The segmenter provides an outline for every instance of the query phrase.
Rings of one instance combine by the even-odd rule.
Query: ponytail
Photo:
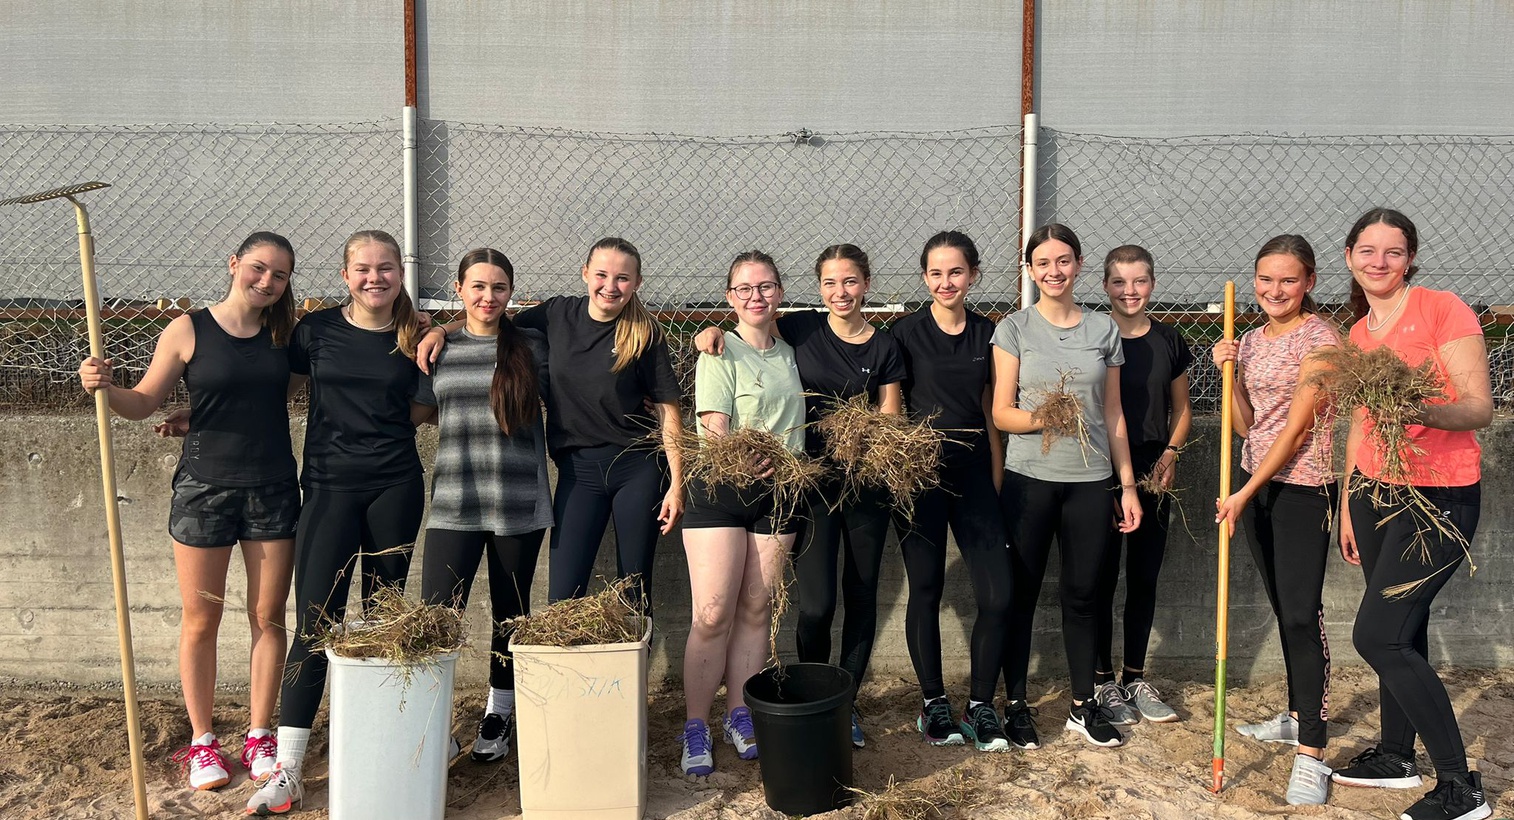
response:
[[[610,372],[618,373],[629,367],[656,341],[661,338],[661,327],[636,294],[632,294],[617,319],[614,342],[616,358]]]
[[[534,420],[540,412],[539,385],[533,354],[522,332],[509,317],[501,317],[496,344],[496,364],[490,391],[490,405],[499,428],[509,436]]]
[[[414,359],[420,334],[419,324],[414,305],[407,291],[402,288],[395,300],[392,308],[393,312],[392,316],[397,337],[397,350],[407,358]]]

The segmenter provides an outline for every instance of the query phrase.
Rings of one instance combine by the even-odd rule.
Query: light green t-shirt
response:
[[[802,453],[804,449],[805,407],[802,388],[792,346],[775,337],[773,346],[765,350],[757,350],[747,343],[736,332],[726,331],[724,353],[718,357],[701,353],[696,364],[695,391],[695,413],[718,412],[730,416],[730,429],[752,428],[770,431],[782,438],[791,452]],[[699,431],[702,436],[705,431],[701,424]]]

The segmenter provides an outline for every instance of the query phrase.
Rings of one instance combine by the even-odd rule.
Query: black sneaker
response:
[[[1102,747],[1112,747],[1121,745],[1125,740],[1120,732],[1111,724],[1109,710],[1100,705],[1095,699],[1090,698],[1083,703],[1072,706],[1064,728],[1079,734],[1091,744]]]
[[[1423,782],[1413,759],[1388,751],[1382,751],[1373,746],[1352,758],[1347,766],[1333,771],[1332,782],[1346,786],[1384,788],[1412,788],[1420,786]]]
[[[1039,739],[1033,718],[1037,711],[1022,700],[1014,700],[1007,703],[1004,709],[1003,727],[1011,743],[1021,749],[1031,750],[1040,748]]]
[[[508,754],[515,721],[514,713],[504,716],[494,713],[487,713],[480,722],[471,754],[471,759],[478,762],[491,762],[500,760]]]
[[[1008,751],[1010,744],[1004,732],[997,714],[990,703],[980,703],[969,708],[964,714],[960,724],[963,734],[972,740],[977,751],[995,752]]]
[[[1401,816],[1401,820],[1480,820],[1491,816],[1492,808],[1486,801],[1479,772],[1474,771],[1464,775],[1444,775],[1433,790],[1407,809]]]
[[[921,733],[926,743],[935,746],[962,745],[966,741],[953,719],[952,709],[948,700],[944,695],[930,700],[917,718],[917,728]]]

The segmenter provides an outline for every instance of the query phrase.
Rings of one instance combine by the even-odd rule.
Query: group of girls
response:
[[[555,298],[510,320],[506,313],[514,287],[514,269],[505,254],[485,247],[468,252],[459,263],[455,288],[466,319],[448,328],[433,328],[424,356],[417,348],[430,317],[418,314],[403,287],[400,245],[385,231],[360,231],[347,239],[341,271],[350,295],[345,304],[294,318],[294,249],[285,237],[262,231],[249,236],[228,261],[231,288],[220,303],[169,322],[147,371],[133,388],[112,384],[110,360],[86,359],[79,372],[86,390],[105,390],[115,412],[137,420],[151,415],[183,376],[191,406],[158,426],[159,433],[185,437],[168,519],[184,612],[180,643],[180,674],[194,739],[176,754],[194,789],[214,789],[230,783],[232,766],[211,726],[217,634],[232,548],[240,543],[247,568],[247,605],[252,631],[250,727],[239,756],[256,785],[247,814],[283,814],[302,799],[305,750],[325,686],[326,664],[316,636],[344,618],[351,575],[360,567],[364,602],[384,585],[403,589],[423,515],[428,516],[420,595],[426,602],[465,606],[477,567],[488,554],[492,620],[498,623],[525,612],[542,537],[555,520],[575,522],[574,541],[553,530],[553,597],[582,593],[609,515],[615,516],[623,573],[649,577],[655,539],[678,523],[683,495],[675,451],[668,463],[629,447],[661,422],[669,440],[679,434],[678,396],[665,337],[635,295],[641,282],[639,253],[623,239],[606,239],[594,245],[582,270],[588,296]],[[471,752],[476,761],[499,760],[508,753],[515,714],[507,633],[492,641],[489,695]],[[297,478],[289,433],[287,399],[309,382],[303,473]],[[429,514],[415,441],[418,423],[440,424]],[[286,641],[284,610],[293,579],[298,623],[292,642]],[[545,463],[549,446],[562,474],[555,511]],[[278,697],[278,733],[271,726]]]
[[[785,291],[775,260],[756,249],[735,256],[724,281],[736,328],[700,333],[693,408],[701,438],[753,427],[776,434],[793,453],[824,459],[812,424],[839,402],[862,396],[881,413],[906,413],[945,434],[939,486],[920,495],[906,517],[881,493],[847,493],[829,478],[797,509],[779,509],[769,488],[682,481],[679,398],[664,334],[635,295],[642,282],[640,253],[622,238],[596,242],[581,269],[587,291],[506,316],[516,280],[505,254],[483,247],[462,257],[455,287],[466,318],[428,333],[401,286],[399,245],[379,230],[353,234],[343,256],[349,303],[293,320],[293,248],[277,234],[254,233],[230,259],[231,288],[224,302],[170,322],[144,378],[131,390],[111,385],[109,362],[86,360],[80,378],[128,418],[148,417],[183,375],[192,412],[161,427],[186,436],[169,519],[185,612],[180,665],[194,741],[180,753],[195,789],[225,785],[230,767],[210,726],[217,624],[232,544],[242,543],[253,634],[251,727],[241,757],[259,783],[248,813],[282,814],[302,796],[301,764],[326,675],[310,636],[343,616],[350,568],[362,561],[362,594],[404,583],[424,504],[414,425],[441,425],[422,571],[423,599],[463,606],[482,556],[488,555],[492,617],[497,623],[526,612],[538,551],[550,527],[550,599],[582,595],[608,520],[615,520],[619,568],[648,614],[654,544],[681,521],[693,605],[684,661],[683,772],[706,776],[716,768],[709,716],[722,683],[728,688],[719,732],[743,760],[759,754],[741,684],[765,663],[772,596],[792,555],[798,599],[798,658],[829,663],[838,584],[844,611],[838,662],[861,684],[876,640],[878,586],[886,528],[893,518],[908,579],[906,639],[923,697],[916,727],[926,743],[999,751],[1041,743],[1026,688],[1034,617],[1053,540],[1060,546],[1059,594],[1072,700],[1064,728],[1098,747],[1122,744],[1121,724],[1178,719],[1144,677],[1176,466],[1189,434],[1188,348],[1176,331],[1146,316],[1157,273],[1150,252],[1130,244],[1104,255],[1110,314],[1083,309],[1073,297],[1084,254],[1074,231],[1054,223],[1033,232],[1023,253],[1039,298],[995,325],[965,304],[981,273],[977,246],[955,230],[928,239],[919,266],[930,304],[884,331],[866,321],[870,260],[853,244],[827,247],[813,267],[825,310],[779,314]],[[1480,453],[1472,433],[1492,417],[1486,353],[1476,316],[1452,294],[1411,287],[1418,233],[1407,216],[1381,208],[1363,216],[1346,237],[1358,347],[1387,346],[1411,365],[1432,361],[1449,398],[1426,404],[1408,434],[1423,453],[1409,482],[1451,525],[1425,533],[1383,472],[1381,447],[1362,408],[1334,408],[1321,398],[1319,350],[1341,342],[1314,305],[1315,253],[1300,236],[1279,235],[1256,254],[1255,295],[1267,324],[1213,350],[1214,363],[1238,363],[1234,432],[1244,437],[1242,488],[1216,504],[1224,526],[1242,522],[1280,627],[1289,687],[1288,710],[1241,733],[1299,747],[1287,794],[1290,803],[1324,803],[1329,783],[1404,788],[1420,784],[1412,742],[1423,737],[1439,782],[1405,817],[1487,817],[1479,776],[1470,772],[1449,700],[1426,656],[1429,607],[1460,561],[1478,523]],[[1331,513],[1338,517],[1342,555],[1367,575],[1354,643],[1381,678],[1382,742],[1333,773],[1325,764],[1329,665],[1321,599]],[[956,712],[943,684],[940,619],[950,527],[979,607],[971,631],[968,703]],[[515,705],[507,633],[495,632],[487,704],[471,751],[476,760],[496,760],[508,753]],[[296,485],[285,399],[308,378],[311,391],[304,471]],[[283,608],[293,566],[299,619],[276,737],[269,729],[284,651]],[[1041,403],[1061,392],[1075,396],[1082,415],[1073,436],[1049,431]],[[1330,419],[1350,413],[1345,487],[1331,468]],[[1120,676],[1113,664],[1113,607],[1123,548],[1127,580]],[[560,472],[555,504],[546,477],[549,451]],[[666,455],[636,445],[660,428]],[[853,707],[852,743],[865,745],[860,713]],[[1428,564],[1406,548],[1428,536]],[[1002,719],[992,705],[1001,677],[1006,698]]]

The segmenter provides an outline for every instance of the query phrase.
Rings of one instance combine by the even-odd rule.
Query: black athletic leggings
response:
[[[1099,671],[1115,672],[1112,654],[1114,600],[1119,577],[1122,546],[1125,557],[1126,592],[1123,619],[1123,666],[1144,672],[1155,611],[1157,586],[1169,535],[1170,495],[1157,496],[1138,488],[1138,496],[1142,511],[1141,525],[1129,534],[1121,533],[1111,520],[1109,531],[1110,541],[1100,591],[1098,628]],[[1138,447],[1132,454],[1135,475],[1139,478],[1147,476],[1165,451],[1165,444]]]
[[[490,686],[499,689],[513,689],[514,680],[508,645],[512,629],[501,628],[503,622],[529,612],[530,590],[545,529],[507,536],[480,531],[467,532],[428,528],[422,558],[422,601],[431,604],[447,604],[461,609],[466,608],[472,585],[482,557],[487,553],[491,612]]]
[[[555,460],[558,470],[554,513],[557,524],[551,531],[549,560],[549,601],[554,601],[585,595],[607,524],[613,513],[617,551],[617,570],[619,577],[638,576],[633,591],[637,603],[649,617],[653,605],[648,593],[660,527],[657,517],[667,487],[662,457],[653,450],[635,450],[612,445],[601,447],[576,449]]]
[[[1327,558],[1331,550],[1329,517],[1338,502],[1337,485],[1307,486],[1272,480],[1250,502],[1242,512],[1242,525],[1278,624],[1288,686],[1289,710],[1298,713],[1299,740],[1302,745],[1324,748],[1327,742],[1331,659],[1326,635],[1322,597]],[[1250,480],[1250,474],[1241,471],[1242,484]]]
[[[1109,545],[1108,530],[1114,517],[1114,477],[1084,482],[1060,482],[1040,480],[1006,469],[1000,499],[1011,555],[1013,588],[1003,667],[1009,699],[1025,700],[1034,616],[1053,540],[1057,541],[1061,555],[1059,584],[1064,642],[1074,698],[1081,701],[1093,697],[1098,632],[1097,619],[1101,572]]]
[[[941,485],[916,497],[913,520],[906,519],[897,509],[894,514],[909,590],[905,621],[907,647],[925,699],[946,695],[942,670],[940,611],[946,581],[947,531],[949,524],[964,563],[978,609],[970,637],[970,699],[991,703],[1001,667],[1011,590],[1010,562],[992,478],[993,468],[986,453],[965,450],[949,441],[940,469]]]
[[[351,492],[307,487],[296,533],[295,571],[294,584],[297,628],[291,640],[281,692],[279,726],[311,729],[324,692],[328,665],[325,654],[315,646],[314,638],[330,625],[344,620],[352,575],[361,552],[361,595],[366,602],[381,584],[403,589],[424,510],[425,492],[423,477],[417,475],[405,483],[381,489]]]
[[[798,593],[797,652],[800,662],[830,663],[831,628],[837,605],[837,570],[838,552],[844,557],[840,580],[841,596],[845,606],[839,665],[853,676],[854,688],[860,687],[870,659],[876,636],[879,574],[889,518],[884,492],[864,489],[860,497],[847,500],[834,510],[830,506],[841,494],[839,479],[827,478],[810,501],[808,531],[800,535],[794,556],[795,586]]]
[[[1444,686],[1429,661],[1427,626],[1433,601],[1465,558],[1463,546],[1432,528],[1423,534],[1428,560],[1413,543],[1416,531],[1426,524],[1420,513],[1390,502],[1394,489],[1386,489],[1375,503],[1373,482],[1355,473],[1349,505],[1354,535],[1367,584],[1354,627],[1355,648],[1380,676],[1382,749],[1412,758],[1415,737],[1418,733],[1439,776],[1468,772],[1465,750],[1453,708]],[[1470,544],[1475,534],[1480,515],[1481,483],[1460,487],[1421,487],[1417,488],[1445,515],[1441,521],[1454,527]],[[1428,579],[1402,596],[1384,597],[1384,589]]]

